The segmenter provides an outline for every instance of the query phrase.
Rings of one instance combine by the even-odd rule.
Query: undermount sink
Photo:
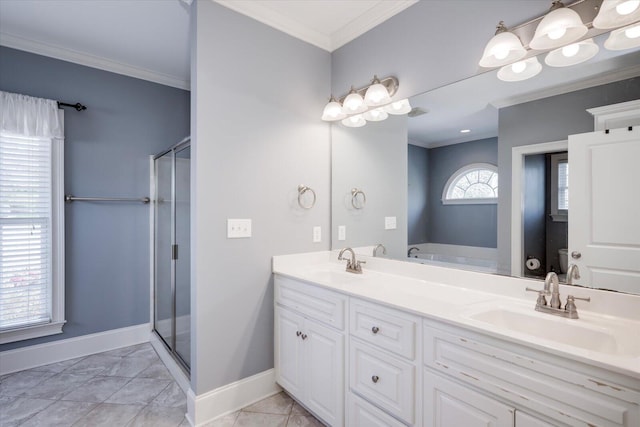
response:
[[[546,340],[595,352],[624,357],[640,357],[640,346],[636,341],[633,330],[638,325],[627,327],[620,325],[614,324],[607,320],[583,319],[567,319],[533,311],[533,306],[530,313],[516,309],[499,307],[473,313],[464,317],[512,332],[524,334]]]

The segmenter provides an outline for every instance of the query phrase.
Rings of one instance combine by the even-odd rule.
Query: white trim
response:
[[[640,100],[635,100],[633,101],[625,102],[588,109],[586,111],[594,116],[594,131],[602,130],[638,124],[640,117]]]
[[[10,329],[0,332],[0,344],[4,344],[19,341],[36,338],[63,333],[62,329],[66,321],[63,320],[58,322],[51,322],[44,324],[31,325],[19,328]]]
[[[551,178],[550,195],[551,209],[550,216],[554,222],[568,222],[568,209],[558,209],[558,182],[559,178],[558,167],[559,163],[568,163],[568,153],[556,153],[551,156]]]
[[[178,76],[170,75],[142,68],[86,53],[17,36],[4,32],[0,32],[0,45],[41,55],[111,72],[160,84],[181,89],[190,90],[190,81]]]
[[[465,175],[471,171],[480,169],[489,170],[498,176],[498,167],[489,163],[473,163],[464,166],[455,171],[449,178],[446,183],[443,190],[441,200],[443,205],[472,204],[497,204],[498,198],[473,198],[451,199],[447,198],[451,186],[463,175]]]
[[[282,390],[275,382],[275,369],[271,369],[226,385],[200,395],[196,396],[191,388],[187,394],[188,420],[192,426],[201,426],[217,418],[228,414],[268,397],[278,393]]]
[[[149,337],[149,341],[158,354],[160,358],[184,393],[187,394],[190,389],[190,380],[180,366],[171,355],[164,344],[163,344],[158,336],[152,331]]]
[[[34,345],[0,352],[0,375],[19,371],[49,364],[128,346],[149,342],[150,323],[138,325],[91,334],[67,339],[63,339],[47,343]]]
[[[522,216],[524,200],[523,194],[524,156],[526,155],[547,153],[564,151],[568,151],[568,140],[558,141],[520,146],[512,148],[512,174],[511,178],[512,188],[511,211],[511,276],[522,277],[524,261],[522,257],[523,251],[523,237]]]
[[[497,261],[498,257],[498,253],[497,248],[479,247],[471,246],[435,243],[421,243],[423,244],[408,245],[408,248],[413,247],[419,247],[419,252],[413,255],[417,255],[426,253],[431,254],[440,254],[452,256],[457,256],[488,260]]]

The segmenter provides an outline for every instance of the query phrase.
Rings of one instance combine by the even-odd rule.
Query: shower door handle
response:
[[[172,260],[177,260],[178,258],[178,246],[179,245],[175,244],[173,245],[172,246]]]

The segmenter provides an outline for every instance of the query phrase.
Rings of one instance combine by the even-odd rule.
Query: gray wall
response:
[[[192,387],[197,395],[263,371],[273,368],[273,281],[271,273],[272,255],[330,249],[330,129],[319,118],[330,91],[330,54],[210,1],[193,2],[192,19],[192,83],[194,115],[192,119],[192,192],[194,208],[192,212]],[[226,218],[252,218],[253,237],[246,239],[226,239]],[[314,209],[304,210],[297,206],[297,187],[300,183],[312,187],[318,194]],[[312,243],[312,226],[322,226],[323,243]]]
[[[7,48],[0,46],[0,90],[75,103],[79,101],[88,106],[86,111],[65,110],[65,192],[79,196],[101,196],[140,197],[149,195],[149,156],[177,142],[189,133],[189,92],[141,80]],[[66,268],[65,295],[67,320],[63,334],[2,345],[0,351],[149,322],[149,208],[141,204],[125,204],[76,202],[65,207]]]
[[[428,190],[429,172],[428,164],[429,152],[427,148],[409,144],[408,149],[408,209],[407,213],[408,243],[410,245],[428,242],[429,240]]]
[[[429,242],[434,243],[495,248],[497,240],[497,204],[451,205],[444,205],[441,199],[447,181],[456,171],[464,166],[474,163],[488,163],[497,166],[497,138],[492,138],[480,140],[434,148],[429,150],[429,196],[428,200],[429,218]],[[499,195],[503,191],[502,187],[503,177],[499,175]]]
[[[512,147],[555,141],[566,140],[569,135],[593,131],[593,116],[584,110],[591,108],[628,101],[640,98],[640,77],[577,91],[500,109],[499,114],[499,128],[498,163],[500,178],[500,194],[498,206],[498,255],[499,271],[510,275],[511,227],[511,201]]]
[[[407,249],[407,152],[407,116],[392,116],[383,121],[369,123],[361,128],[349,128],[339,124],[332,125],[332,233],[331,237],[333,248],[372,246],[383,244],[386,248],[388,257],[397,258],[404,257]],[[362,209],[355,209],[351,203],[351,191],[354,187],[360,189],[366,194],[366,203]],[[385,230],[385,217],[396,217],[397,229]],[[338,241],[338,226],[346,226],[346,240]]]
[[[523,214],[523,236],[524,252],[522,261],[522,270],[525,276],[544,276],[546,270],[546,202],[548,198],[549,188],[547,179],[546,154],[526,155],[524,162],[524,180],[523,185],[524,191]],[[538,269],[530,270],[525,267],[525,262],[530,257],[536,258],[542,263]]]

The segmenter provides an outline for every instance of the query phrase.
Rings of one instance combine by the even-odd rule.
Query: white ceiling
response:
[[[0,44],[6,46],[184,89],[190,89],[189,10],[190,0],[0,0]],[[218,3],[328,51],[332,51],[355,38],[418,1],[416,0],[220,0]]]

